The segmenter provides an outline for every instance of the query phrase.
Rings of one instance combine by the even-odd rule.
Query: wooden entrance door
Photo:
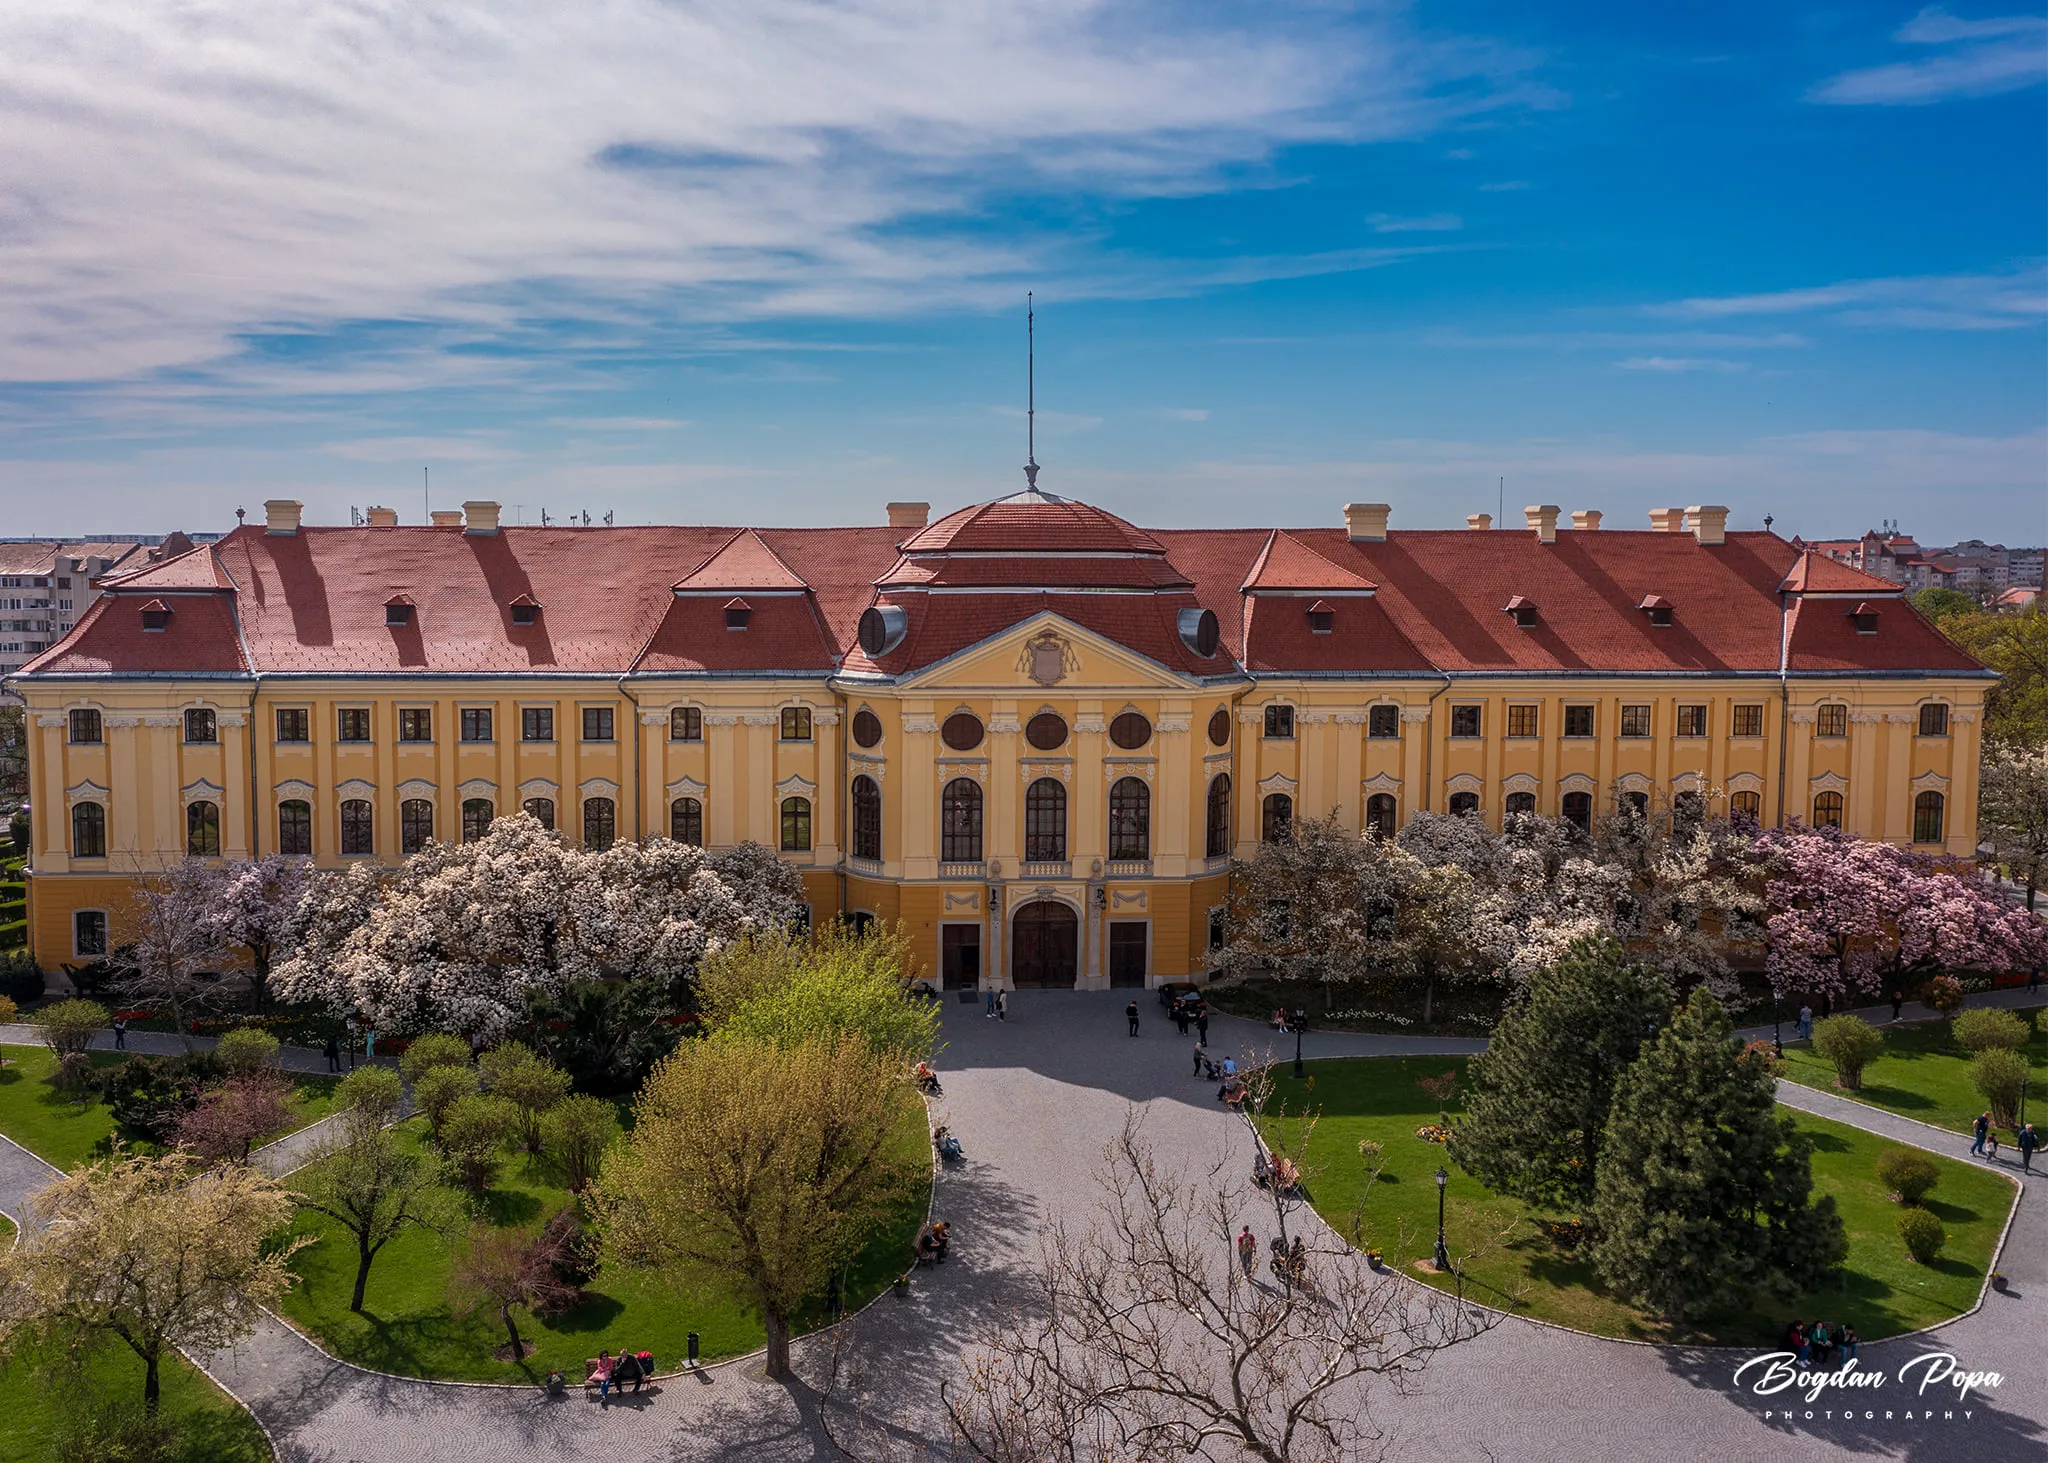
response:
[[[978,987],[981,971],[981,930],[978,925],[960,924],[947,924],[942,927],[942,981],[944,989],[972,989]]]
[[[1013,984],[1020,988],[1074,988],[1078,978],[1078,917],[1071,907],[1053,900],[1040,900],[1022,905],[1015,916],[1011,966]]]
[[[1147,974],[1148,922],[1137,920],[1110,921],[1108,945],[1110,983],[1112,987],[1144,987]]]

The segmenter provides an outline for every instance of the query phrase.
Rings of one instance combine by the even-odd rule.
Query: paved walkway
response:
[[[2020,1204],[2003,1263],[2013,1290],[1930,1337],[1864,1346],[1863,1366],[1887,1370],[1920,1351],[1951,1350],[1968,1366],[2003,1372],[2004,1388],[1972,1397],[1970,1421],[1850,1419],[1824,1401],[1794,1423],[1764,1419],[1765,1398],[1736,1394],[1730,1376],[1742,1353],[1616,1343],[1516,1320],[1440,1357],[1403,1397],[1383,1396],[1377,1413],[1395,1459],[1483,1463],[1530,1459],[1617,1460],[1710,1458],[1726,1463],[1870,1457],[2003,1463],[2048,1457],[2048,1397],[2043,1397],[2040,1334],[2048,1278],[2048,1207]],[[1042,1226],[1055,1215],[1082,1217],[1093,1204],[1091,1170],[1135,1103],[1159,1152],[1249,1171],[1251,1137],[1214,1099],[1214,1085],[1191,1077],[1190,1047],[1144,996],[1141,1037],[1124,1036],[1123,993],[1021,993],[1004,1023],[948,999],[940,1066],[946,1090],[935,1111],[963,1139],[968,1160],[938,1179],[935,1211],[954,1225],[953,1261],[917,1276],[908,1299],[886,1296],[855,1321],[859,1355],[895,1381],[890,1399],[907,1428],[919,1428],[973,1328],[1019,1300]],[[836,1458],[820,1432],[817,1393],[830,1343],[815,1337],[794,1348],[802,1384],[766,1385],[753,1358],[664,1382],[650,1397],[602,1412],[579,1396],[549,1401],[530,1389],[437,1384],[368,1375],[333,1360],[274,1319],[240,1349],[201,1360],[260,1416],[291,1463],[451,1463],[511,1458],[622,1463],[710,1459],[757,1463]],[[1960,1157],[1968,1140],[1787,1083],[1785,1102]],[[1305,1056],[1466,1053],[1479,1042],[1309,1032]],[[1255,1023],[1216,1018],[1209,1043],[1215,1054],[1292,1056],[1292,1042]],[[0,1148],[0,1209],[14,1210],[37,1179]]]

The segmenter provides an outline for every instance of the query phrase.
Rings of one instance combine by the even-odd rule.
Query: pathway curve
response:
[[[1712,1458],[1718,1463],[1786,1463],[1847,1457],[2011,1463],[2048,1457],[2048,1413],[2037,1342],[2048,1290],[2048,1212],[2037,1200],[2017,1209],[2003,1265],[2013,1289],[1932,1336],[1864,1346],[1864,1366],[1890,1370],[1908,1356],[1939,1349],[2009,1378],[2002,1391],[1972,1398],[1972,1419],[1922,1423],[1821,1415],[1788,1423],[1763,1418],[1764,1399],[1736,1394],[1730,1375],[1741,1355],[1708,1348],[1660,1348],[1603,1340],[1515,1319],[1440,1357],[1405,1396],[1384,1398],[1378,1418],[1402,1462]],[[1141,1036],[1124,1036],[1123,993],[1020,992],[1005,1023],[948,999],[940,1064],[946,1091],[934,1110],[964,1141],[968,1161],[939,1177],[934,1211],[954,1224],[953,1261],[917,1276],[908,1298],[884,1297],[854,1322],[859,1354],[896,1381],[889,1401],[914,1428],[975,1327],[1019,1299],[1041,1228],[1054,1215],[1081,1217],[1093,1204],[1092,1168],[1134,1103],[1158,1152],[1207,1163],[1223,1152],[1240,1173],[1250,1169],[1251,1136],[1192,1074],[1191,1047],[1144,997]],[[814,1337],[797,1345],[798,1386],[762,1383],[755,1358],[664,1381],[652,1395],[603,1412],[580,1396],[550,1401],[533,1389],[428,1383],[367,1374],[327,1357],[281,1322],[269,1319],[249,1344],[201,1360],[264,1421],[290,1463],[462,1463],[510,1458],[625,1463],[716,1459],[758,1463],[835,1458],[820,1432],[817,1393],[830,1342]],[[1787,1083],[1786,1103],[1958,1156],[1968,1141]],[[1309,1032],[1304,1056],[1464,1054],[1479,1042]],[[1291,1044],[1256,1023],[1217,1018],[1209,1042],[1215,1054],[1292,1056]],[[0,1152],[0,1208],[15,1209],[19,1181]]]

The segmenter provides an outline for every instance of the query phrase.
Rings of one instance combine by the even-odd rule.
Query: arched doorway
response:
[[[1011,969],[1012,983],[1019,988],[1072,988],[1077,984],[1079,927],[1077,913],[1069,906],[1054,900],[1041,899],[1020,906],[1014,918]]]

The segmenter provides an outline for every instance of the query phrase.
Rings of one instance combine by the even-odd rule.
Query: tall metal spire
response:
[[[1024,468],[1029,492],[1037,492],[1036,479],[1040,468],[1035,461],[1035,317],[1032,292],[1027,292],[1027,463]]]

